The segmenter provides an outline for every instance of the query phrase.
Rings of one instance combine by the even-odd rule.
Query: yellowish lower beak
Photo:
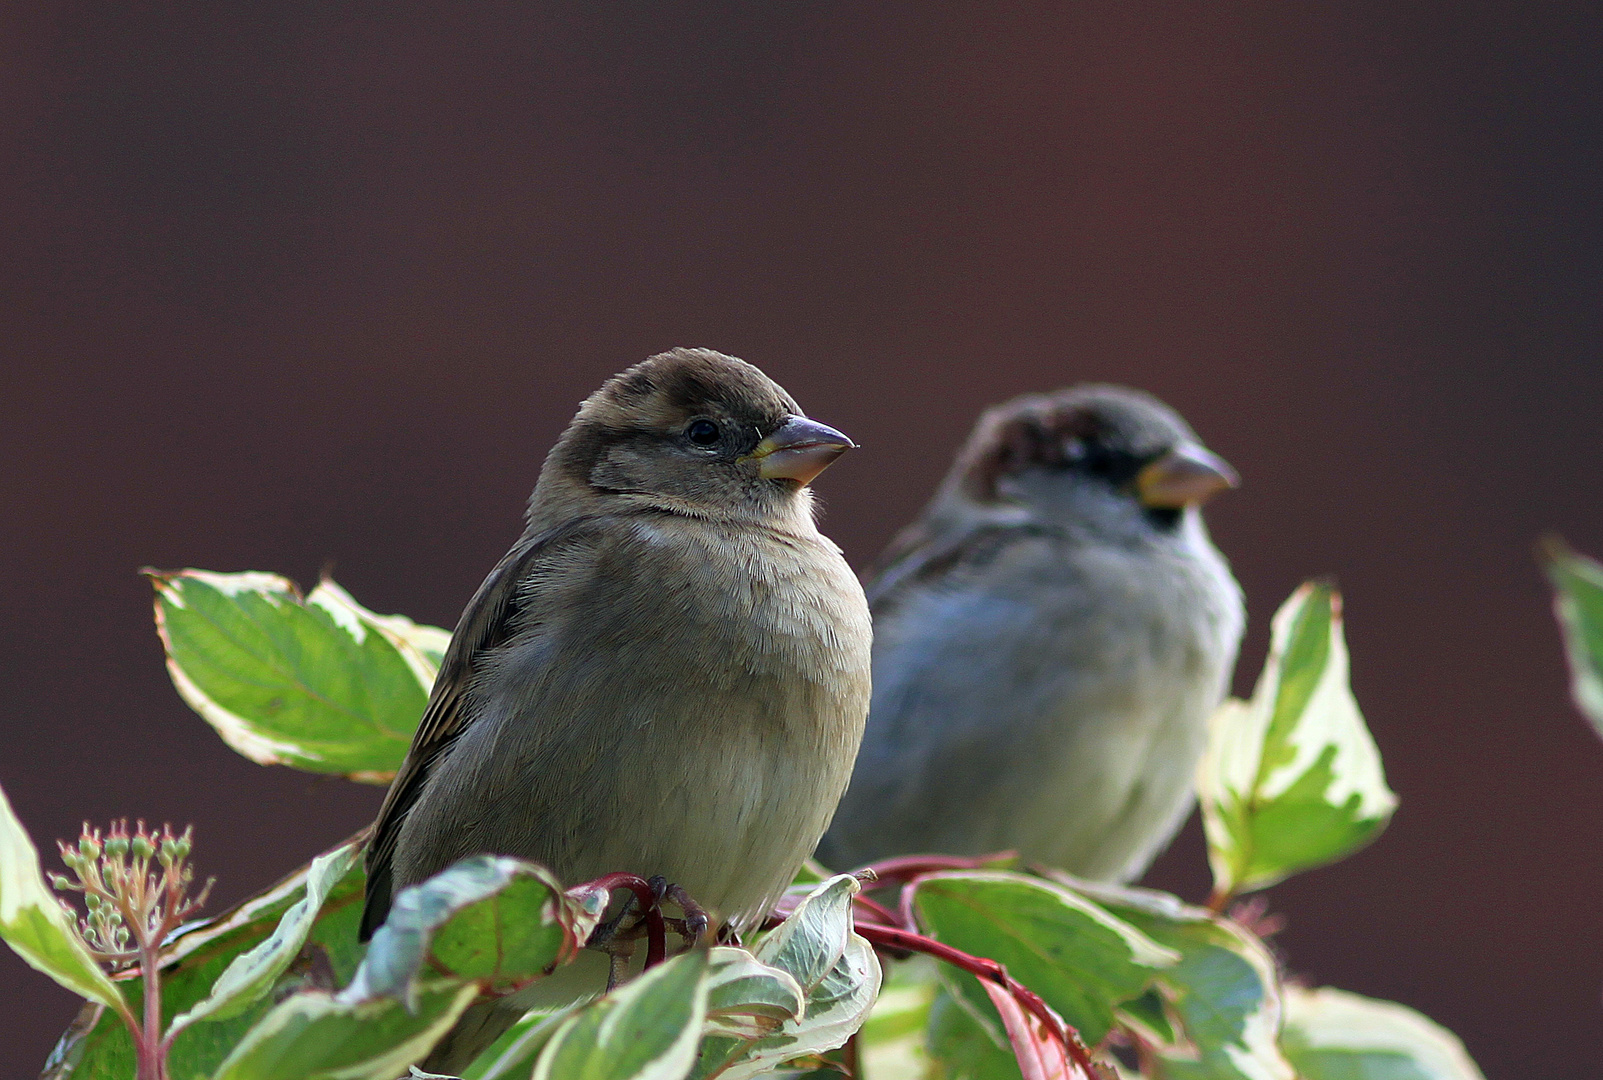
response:
[[[1195,444],[1184,443],[1168,453],[1149,463],[1136,475],[1135,486],[1139,502],[1150,508],[1179,508],[1190,505],[1200,505],[1221,491],[1239,486],[1239,478],[1233,469],[1218,456]]]
[[[759,461],[759,472],[764,478],[793,480],[804,487],[847,450],[857,445],[841,432],[805,417],[793,415],[754,449],[750,457]]]

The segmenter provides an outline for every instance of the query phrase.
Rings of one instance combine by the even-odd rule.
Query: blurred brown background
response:
[[[117,814],[197,823],[199,863],[228,903],[367,821],[381,791],[253,765],[234,755],[179,701],[165,677],[139,565],[275,569],[310,583],[325,560],[366,604],[447,625],[511,538],[542,455],[580,398],[616,369],[672,344],[710,345],[753,360],[864,445],[821,481],[828,528],[860,566],[922,502],[979,407],[1009,395],[1094,377],[1145,386],[1173,403],[1246,478],[1209,516],[1248,593],[1252,623],[1238,687],[1256,677],[1272,609],[1305,575],[1335,573],[1346,591],[1356,687],[1403,803],[1391,830],[1363,855],[1273,889],[1292,966],[1317,980],[1415,1005],[1459,1032],[1492,1078],[1603,1074],[1603,747],[1568,706],[1559,646],[1530,544],[1546,528],[1603,553],[1600,315],[1603,16],[1595,5],[1500,3],[529,3],[116,2],[7,4],[0,16],[0,554],[0,781],[41,844]],[[0,1057],[5,1075],[31,1076],[75,1005],[8,953],[0,956]],[[1195,825],[1148,880],[1200,898],[1207,877]]]

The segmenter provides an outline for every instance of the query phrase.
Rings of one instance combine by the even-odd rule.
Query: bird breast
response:
[[[1122,878],[1166,841],[1189,805],[1191,772],[1202,749],[1206,721],[1232,668],[1242,623],[1240,593],[1211,543],[1120,546],[1038,535],[1017,537],[984,563],[932,587],[903,589],[876,626],[874,724],[842,817],[849,823],[875,803],[892,842],[902,830],[917,834],[915,847],[970,853],[1008,849],[1095,878]]]
[[[867,603],[838,550],[823,538],[652,514],[544,574],[522,628],[485,669],[474,688],[475,719],[440,766],[402,835],[402,850],[493,851],[536,859],[571,883],[618,871],[663,876],[739,927],[761,917],[817,843],[848,780],[867,713],[870,633]]]

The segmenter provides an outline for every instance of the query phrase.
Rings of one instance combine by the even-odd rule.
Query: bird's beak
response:
[[[857,445],[841,432],[803,416],[791,415],[786,422],[758,444],[749,457],[758,460],[760,476],[771,479],[786,478],[805,486],[847,450]]]
[[[1239,477],[1229,465],[1215,454],[1194,443],[1183,443],[1173,450],[1146,465],[1137,475],[1135,485],[1139,501],[1146,507],[1175,509],[1190,505],[1200,505],[1221,491],[1239,485]]]

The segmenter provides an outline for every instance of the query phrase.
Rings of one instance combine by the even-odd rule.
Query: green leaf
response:
[[[864,1074],[879,1080],[918,1080],[929,1073],[930,1058],[926,1046],[934,1001],[939,990],[939,983],[932,961],[926,956],[896,963],[886,970],[881,990],[859,1034],[859,1045]]]
[[[943,1080],[1021,1080],[1020,1068],[1003,1032],[1002,1021],[989,1001],[985,1001],[985,1012],[979,1013],[973,999],[987,997],[976,983],[974,989],[953,991],[949,987],[956,979],[943,975],[943,983],[931,1003],[926,1052],[939,1063],[938,1076]],[[974,976],[958,973],[962,980],[973,980]]]
[[[1262,942],[1237,924],[1162,892],[1063,879],[1158,943],[1179,953],[1179,962],[1159,973],[1156,986],[1158,1001],[1146,994],[1123,1004],[1120,1019],[1156,1042],[1163,1080],[1292,1080],[1293,1070],[1278,1048],[1282,1003],[1274,959]]]
[[[478,995],[478,987],[453,983],[420,989],[411,1012],[392,998],[361,999],[316,990],[293,995],[272,1010],[249,1032],[213,1075],[213,1080],[393,1080],[427,1053]]]
[[[1603,736],[1603,565],[1572,551],[1557,537],[1545,541],[1546,570],[1555,592],[1554,610],[1562,631],[1571,674],[1571,691],[1574,703]]]
[[[1111,1028],[1118,1003],[1140,995],[1159,971],[1176,963],[1181,956],[1062,885],[1012,873],[991,870],[935,873],[918,881],[914,900],[921,924],[938,940],[1005,965],[1010,975],[1039,995],[1090,1043],[1099,1042]],[[987,1001],[977,982],[954,980],[950,984],[977,1015],[984,1015]]]
[[[882,974],[872,946],[857,934],[851,934],[841,955],[808,994],[805,1011],[799,1018],[784,1021],[773,1034],[755,1040],[743,1041],[712,1033],[703,1040],[693,1077],[719,1076],[724,1080],[745,1080],[768,1073],[788,1060],[837,1049],[861,1028],[875,1002]]]
[[[504,1034],[471,1065],[462,1074],[465,1080],[527,1080],[539,1055],[560,1026],[580,1005],[549,1012],[530,1012]]]
[[[748,1080],[794,1058],[836,1049],[862,1026],[878,994],[882,973],[871,945],[851,930],[851,901],[860,889],[859,881],[847,874],[827,879],[803,900],[789,918],[757,944],[752,953],[756,961],[789,974],[807,997],[800,1014],[784,1019],[771,1033],[755,1039],[729,1034],[730,1003],[722,1003],[723,1016],[711,1018],[692,1075],[701,1080],[717,1075],[725,1080]],[[774,986],[756,983],[761,1006],[772,1009]]]
[[[375,935],[349,986],[337,995],[315,992],[293,996],[263,1018],[217,1071],[217,1080],[263,1080],[282,1076],[391,1078],[423,1055],[482,991],[513,991],[572,957],[593,927],[597,913],[569,899],[543,868],[512,858],[478,855],[397,894],[388,919]]]
[[[1198,788],[1217,893],[1224,895],[1265,887],[1291,874],[1344,857],[1371,841],[1390,819],[1397,799],[1386,785],[1380,757],[1348,685],[1348,656],[1342,631],[1340,597],[1330,586],[1309,582],[1292,595],[1273,620],[1270,653],[1251,702],[1227,701],[1211,719],[1208,747],[1198,770]]]
[[[861,885],[852,875],[835,875],[812,890],[781,925],[762,938],[752,951],[754,956],[765,963],[790,973],[804,990],[811,991],[841,956],[852,933],[850,911],[853,898],[860,892]]]
[[[810,857],[804,862],[793,880],[792,887],[803,886],[810,888],[822,882],[832,876],[832,872],[814,859]]]
[[[486,990],[508,992],[572,959],[595,925],[597,914],[570,899],[551,875],[538,865],[508,857],[483,855],[467,858],[424,882],[398,892],[385,924],[373,935],[366,956],[348,991],[354,998],[396,997],[411,1006],[425,964],[430,972],[474,982]]]
[[[1010,990],[986,979],[981,985],[999,1016],[1022,1075],[1037,1080],[1094,1080],[1088,1071],[1074,1061],[1064,1041],[1054,1034],[1055,1027],[1050,1027],[1022,1005]]]
[[[90,953],[78,935],[75,921],[43,879],[37,850],[0,789],[0,936],[31,966],[74,993],[126,1015],[131,1015],[121,993]]]
[[[1306,989],[1287,987],[1283,1045],[1301,1080],[1485,1080],[1458,1037],[1419,1013],[1400,1004],[1368,998],[1332,988]]]
[[[270,937],[286,912],[304,898],[309,866],[303,868],[216,917],[190,923],[178,931],[163,957],[163,1010],[168,1022],[207,997],[222,974],[241,955]],[[365,949],[356,940],[364,878],[358,861],[329,891],[298,954],[272,988],[277,996],[303,988],[329,989],[351,979]],[[69,1075],[75,1080],[122,1080],[134,1074],[134,1050],[124,1026],[107,1012],[91,1016],[89,1010],[63,1035],[51,1059],[78,1062]],[[273,1007],[272,995],[258,999],[237,1016],[188,1027],[176,1036],[169,1059],[170,1072],[176,1079],[210,1075],[252,1026]],[[132,977],[125,985],[129,998],[138,1000],[142,981]],[[354,837],[329,854],[360,844],[363,836]]]
[[[709,954],[699,950],[672,959],[652,969],[565,1020],[543,1050],[533,1072],[532,1080],[682,1080],[694,1062],[707,1002],[706,972]]]
[[[402,761],[421,715],[449,634],[444,630],[419,625],[401,616],[379,616],[363,608],[330,579],[303,598],[290,580],[261,572],[222,574],[194,569],[150,574],[156,593],[156,622],[167,656],[167,665],[177,691],[236,751],[261,764],[280,764],[372,782],[387,782]]]
[[[717,947],[711,950],[708,975],[707,1030],[740,1038],[757,1038],[772,1033],[785,1021],[800,1017],[806,1009],[807,1000],[804,991],[794,977],[782,969],[765,964],[744,949]]]
[[[198,1020],[220,1020],[239,1015],[267,994],[299,954],[329,893],[351,870],[361,850],[362,840],[355,839],[313,860],[307,872],[304,895],[283,915],[273,933],[259,944],[234,958],[214,984],[209,995],[172,1021],[171,1030],[179,1030]]]

